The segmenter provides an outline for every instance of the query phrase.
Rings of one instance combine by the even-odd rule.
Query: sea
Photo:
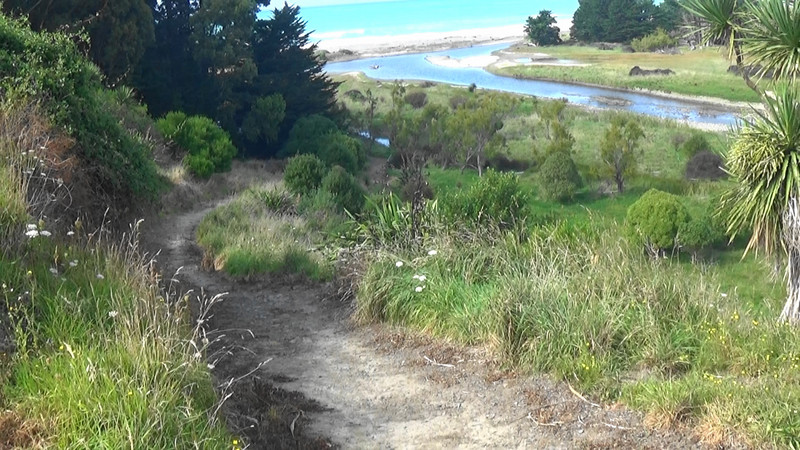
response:
[[[388,0],[381,1],[358,0],[298,0],[293,3],[300,6],[300,16],[307,22],[306,30],[312,32],[311,39],[316,40],[378,36],[391,36],[427,32],[448,32],[466,29],[498,27],[524,23],[528,16],[535,16],[542,10],[549,10],[560,21],[569,21],[578,6],[578,0]],[[266,18],[271,17],[271,12],[264,11],[259,15]],[[271,9],[278,4],[274,1]]]

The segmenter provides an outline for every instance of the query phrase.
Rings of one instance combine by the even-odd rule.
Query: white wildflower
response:
[[[33,229],[26,232],[25,235],[29,238],[34,238],[39,236],[39,232],[37,230]]]
[[[111,310],[113,311],[109,311],[108,314],[109,318],[114,318],[119,314],[117,313],[119,312]]]
[[[722,298],[727,297],[727,293],[721,293],[721,296],[724,297]]]
[[[73,231],[69,231],[68,233],[67,231],[67,236],[72,237],[70,236],[74,236],[75,232]]]
[[[420,275],[418,279],[421,283],[422,282],[426,281],[427,277],[424,275]]]
[[[103,275],[98,273],[96,276],[97,279],[102,280],[105,278]]]
[[[207,368],[210,370],[214,370],[215,366],[214,364],[209,364],[211,363],[207,364]]]
[[[26,227],[28,231],[33,230],[37,230],[38,227],[37,224],[27,224],[27,227]]]
[[[46,237],[50,237],[52,235],[51,232],[50,232],[46,230],[42,230],[41,232],[40,230],[40,235]]]
[[[398,261],[395,264],[398,268],[402,267],[404,263],[402,261]]]
[[[419,293],[423,291],[424,287],[422,286],[418,286],[415,288],[415,292]]]
[[[438,254],[438,251],[434,249],[429,251],[428,250],[428,255],[430,256],[434,256]]]
[[[69,263],[70,268],[71,267],[76,267],[78,265],[78,261],[76,260],[74,260]]]

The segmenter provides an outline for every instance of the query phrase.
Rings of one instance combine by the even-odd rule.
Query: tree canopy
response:
[[[536,17],[530,16],[527,20],[524,30],[531,42],[537,45],[543,46],[560,44],[562,42],[560,36],[560,29],[555,26],[556,21],[549,10],[541,10]]]
[[[581,41],[627,42],[633,39],[641,37],[654,31],[657,27],[661,27],[668,31],[673,30],[679,26],[681,13],[677,0],[666,0],[657,6],[650,0],[579,0],[579,6],[573,17],[573,25],[570,31],[571,38]]]

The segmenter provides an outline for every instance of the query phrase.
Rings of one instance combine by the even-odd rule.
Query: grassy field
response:
[[[692,51],[687,48],[681,48],[681,54],[674,55],[655,53],[624,53],[619,50],[600,50],[594,47],[576,46],[531,47],[525,46],[517,46],[512,49],[518,58],[535,53],[545,53],[555,58],[590,64],[584,67],[554,66],[519,66],[503,68],[489,68],[495,74],[507,76],[594,84],[629,89],[642,89],[694,96],[712,97],[734,101],[758,102],[758,95],[747,87],[741,77],[727,73],[730,63],[719,48],[704,48]],[[639,66],[644,69],[672,69],[675,75],[632,77],[627,74],[633,66]]]

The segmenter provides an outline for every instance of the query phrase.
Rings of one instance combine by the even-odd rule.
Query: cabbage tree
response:
[[[704,20],[703,34],[706,42],[725,41],[729,57],[735,60],[747,84],[761,95],[765,110],[755,112],[753,119],[744,121],[738,129],[725,163],[736,185],[723,198],[721,210],[727,213],[728,231],[732,234],[744,229],[752,229],[752,234],[746,250],[762,249],[769,254],[777,252],[788,256],[787,273],[788,297],[779,320],[800,324],[800,204],[800,96],[794,82],[800,69],[800,5],[793,1],[773,0],[750,1],[740,0],[684,0],[682,4],[688,10]],[[751,66],[755,77],[751,79]],[[767,80],[769,74],[774,81]]]

